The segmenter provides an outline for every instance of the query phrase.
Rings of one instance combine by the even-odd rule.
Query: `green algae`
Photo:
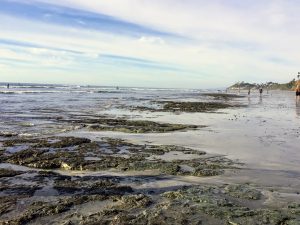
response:
[[[163,110],[166,111],[172,111],[191,112],[210,112],[222,109],[230,108],[235,107],[231,104],[215,102],[179,102],[167,101],[165,102],[161,102],[159,103],[163,104]]]
[[[221,102],[216,101],[206,102],[186,102],[166,101],[156,101],[152,102],[152,107],[138,106],[130,107],[131,110],[147,111],[156,112],[181,112],[194,113],[198,112],[203,113],[215,112],[222,109],[234,108],[239,107],[243,107],[243,105],[237,103]]]
[[[169,145],[140,145],[134,144],[118,139],[105,138],[101,141],[97,142],[92,142],[88,139],[71,137],[51,137],[48,139],[43,138],[39,139],[16,139],[5,142],[5,146],[13,147],[22,144],[30,147],[28,149],[6,155],[5,162],[34,168],[45,169],[83,170],[97,171],[114,169],[121,171],[125,171],[129,170],[134,171],[154,170],[167,175],[183,175],[206,176],[213,176],[222,174],[225,169],[230,169],[234,168],[232,161],[222,157],[201,157],[205,152],[179,146]],[[164,156],[165,153],[177,152],[193,158],[181,161],[180,156],[169,162],[159,158],[150,159],[149,157],[155,156]],[[191,170],[189,171],[182,170],[182,165],[190,166]],[[85,160],[88,156],[92,160]]]
[[[229,185],[225,188],[225,192],[229,194],[230,196],[245,199],[250,199],[257,200],[261,199],[262,193],[254,188],[248,186],[242,185],[238,185],[232,184],[234,185]]]
[[[200,95],[205,96],[212,97],[216,100],[224,100],[226,101],[231,100],[237,98],[243,98],[246,96],[234,94],[222,93],[203,93]]]
[[[82,123],[87,124],[87,125],[90,130],[97,131],[113,131],[129,133],[161,133],[177,131],[192,129],[195,129],[200,127],[204,127],[205,126],[188,125],[180,124],[160,123],[151,121],[139,120],[112,119],[96,119],[98,120],[93,120],[81,121]]]
[[[17,224],[38,223],[42,221],[48,221],[50,217],[54,224],[109,224],[121,225],[128,224],[147,224],[151,225],[164,224],[174,224],[178,225],[191,224],[232,224],[269,225],[278,224],[282,225],[295,224],[299,224],[300,216],[295,210],[298,210],[300,205],[295,202],[280,208],[263,206],[249,207],[248,201],[255,202],[260,201],[259,198],[249,197],[249,190],[253,193],[263,195],[260,191],[247,184],[230,185],[198,185],[182,187],[178,187],[171,191],[161,189],[158,194],[150,194],[141,193],[128,186],[121,185],[124,178],[117,177],[75,176],[61,175],[52,171],[39,171],[31,181],[36,181],[38,185],[48,186],[50,181],[54,181],[53,188],[59,192],[59,195],[46,201],[38,200],[30,201],[28,206],[22,212],[11,217],[0,217],[0,221],[4,224]],[[9,196],[1,197],[0,214],[4,215],[16,209],[16,200],[20,198],[18,193],[14,193]],[[77,209],[84,207],[87,202],[94,205],[103,202],[103,207],[92,213],[85,213]],[[12,183],[8,186],[15,187]],[[9,177],[6,179],[13,179],[13,177]]]

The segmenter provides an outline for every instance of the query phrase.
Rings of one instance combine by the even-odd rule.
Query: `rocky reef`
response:
[[[53,224],[73,224],[80,225],[105,224],[109,225],[142,224],[154,225],[159,224],[248,224],[252,225],[261,224],[300,224],[300,204],[296,202],[279,206],[264,205],[271,191],[260,189],[247,183],[237,184],[194,184],[170,186],[164,187],[147,185],[156,182],[163,184],[176,177],[192,176],[197,177],[208,177],[223,174],[225,170],[232,171],[238,169],[240,165],[222,156],[214,156],[198,150],[172,145],[144,145],[131,143],[120,139],[104,138],[100,141],[93,141],[86,138],[54,136],[41,138],[21,138],[15,137],[2,141],[2,164],[5,168],[0,169],[0,224],[46,224],[49,220]],[[151,175],[134,175],[129,172],[144,172],[149,171]],[[123,175],[105,175],[100,171],[117,172]],[[15,167],[15,165],[27,167]]]
[[[134,106],[129,108],[132,110],[146,111],[157,112],[185,112],[192,113],[199,112],[204,113],[215,112],[222,109],[232,108],[239,107],[243,107],[243,105],[237,103],[227,102],[212,101],[208,102],[187,102],[167,101],[153,101],[151,105],[146,107],[147,106]],[[235,95],[219,94],[214,94],[210,93],[212,94],[204,94],[214,98],[214,100],[231,100],[236,97]]]
[[[4,150],[3,157],[3,162],[10,163],[33,168],[48,169],[81,170],[97,171],[113,169],[120,171],[139,171],[150,170],[157,171],[162,174],[175,175],[212,176],[221,174],[227,169],[235,168],[233,161],[221,156],[213,156],[207,157],[205,152],[183,147],[170,145],[139,145],[130,143],[119,139],[105,138],[97,142],[85,138],[67,137],[48,137],[50,138],[32,139],[14,139],[3,141]]]
[[[265,198],[260,191],[246,184],[239,184],[241,185],[203,186],[187,187],[177,191],[173,191],[162,194],[165,197],[172,200],[178,204],[185,204],[187,209],[190,211],[196,211],[199,215],[204,214],[204,218],[211,217],[217,222],[215,224],[260,224],[300,224],[300,216],[299,211],[293,211],[291,205],[287,203],[284,208],[275,207],[273,208],[263,207],[260,200]],[[292,204],[297,208],[299,205]],[[208,221],[212,221],[210,218]]]
[[[193,112],[210,112],[215,111],[220,109],[224,109],[234,107],[234,105],[232,104],[216,102],[178,102],[168,101],[166,102],[162,102],[160,103],[164,103],[163,108],[164,111],[174,111]]]
[[[204,126],[188,125],[180,124],[160,123],[151,121],[143,120],[130,120],[119,118],[81,118],[77,119],[61,120],[64,122],[68,122],[74,124],[80,125],[87,128],[92,131],[115,131],[129,133],[162,133],[176,131],[181,131],[200,128],[201,127],[206,127]]]
[[[233,94],[223,93],[204,93],[200,95],[204,96],[211,97],[216,100],[220,100],[227,101],[238,98],[239,100],[239,98],[243,98],[246,96]]]
[[[107,176],[68,176],[53,172],[39,171],[30,171],[31,177],[29,184],[28,176],[20,175],[14,178],[0,178],[2,182],[6,183],[6,190],[1,189],[0,224],[45,224],[51,220],[51,224],[71,224],[78,225],[105,224],[109,225],[140,224],[147,224],[151,225],[162,224],[168,225],[173,224],[179,225],[192,224],[232,224],[267,225],[280,224],[284,225],[299,224],[300,220],[300,204],[294,203],[287,204],[283,207],[269,207],[263,204],[266,197],[261,190],[247,184],[231,185],[227,184],[219,185],[198,185],[177,187],[172,190],[156,189],[149,190],[135,189],[123,183],[127,179],[123,177]],[[26,194],[15,188],[17,181],[22,181],[26,189],[31,189]],[[146,181],[145,177],[131,177],[131,186]]]

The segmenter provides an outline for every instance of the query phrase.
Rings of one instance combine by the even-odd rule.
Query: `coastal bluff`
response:
[[[287,83],[280,83],[268,82],[260,84],[258,83],[250,83],[242,81],[243,82],[238,82],[227,88],[230,90],[236,90],[238,89],[243,90],[254,89],[258,89],[261,87],[265,89],[274,90],[294,90],[296,86],[297,82],[294,78],[293,80]]]

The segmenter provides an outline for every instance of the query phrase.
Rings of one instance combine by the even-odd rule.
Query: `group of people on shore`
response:
[[[263,92],[263,88],[261,86],[259,89],[260,96],[262,96]],[[250,97],[251,92],[251,88],[249,88],[248,90],[248,94]]]
[[[300,100],[300,81],[299,79],[296,83],[295,92],[296,92],[296,96],[297,100]],[[263,92],[263,88],[261,86],[259,89],[260,96],[262,96]],[[251,92],[251,88],[249,88],[248,90],[248,94],[250,97]]]

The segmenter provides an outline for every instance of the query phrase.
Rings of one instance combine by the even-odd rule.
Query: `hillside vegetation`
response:
[[[256,83],[238,82],[228,88],[231,89],[238,89],[240,88],[241,90],[246,89],[258,89],[261,87],[265,89],[274,90],[293,90],[295,87],[297,82],[294,78],[293,80],[287,83],[280,83],[268,82],[261,84]]]

